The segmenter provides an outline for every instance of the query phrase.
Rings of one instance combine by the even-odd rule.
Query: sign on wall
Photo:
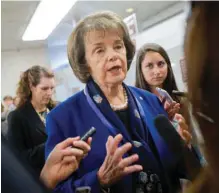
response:
[[[135,13],[131,15],[123,19],[125,20],[122,20],[126,23],[129,33],[132,39],[135,40],[135,36],[138,34],[138,30],[137,21],[136,15]]]

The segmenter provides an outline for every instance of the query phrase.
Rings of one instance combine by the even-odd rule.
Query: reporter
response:
[[[162,88],[167,91],[171,98],[178,103],[180,103],[180,100],[174,95],[172,93],[173,90],[178,90],[175,79],[174,75],[169,56],[168,55],[164,48],[157,44],[153,43],[147,43],[142,46],[137,53],[136,60],[136,75],[135,86],[144,90],[146,90],[155,94],[156,94],[156,89],[154,88],[158,87]],[[179,104],[175,107],[179,109]]]
[[[219,177],[219,139],[219,121],[218,116],[219,102],[218,98],[219,82],[219,40],[218,36],[219,32],[219,2],[201,1],[194,1],[191,3],[192,7],[191,12],[188,18],[184,46],[186,63],[188,70],[188,96],[191,103],[192,103],[193,113],[199,123],[200,129],[204,139],[205,147],[205,156],[208,164],[207,168],[194,185],[191,191],[193,193],[197,192],[202,193],[208,192],[209,193],[219,193],[219,185],[218,181]]]
[[[88,145],[86,142],[80,141],[80,137],[77,137],[73,138],[69,138],[62,142],[58,144],[57,144],[48,157],[40,175],[40,178],[45,184],[48,188],[53,189],[60,182],[64,180],[69,176],[76,170],[78,169],[81,159],[83,159],[87,154],[90,150],[91,138],[88,139]],[[74,147],[71,146],[73,145]]]
[[[44,67],[40,66],[33,66],[24,72],[23,72],[18,83],[17,89],[16,93],[19,98],[19,103],[16,109],[9,114],[8,119],[8,135],[7,135],[9,143],[16,148],[20,155],[24,157],[29,163],[38,175],[39,176],[45,162],[45,143],[47,139],[47,134],[45,130],[46,117],[50,112],[56,105],[54,101],[52,100],[52,96],[54,91],[55,83],[54,73],[50,70]]]
[[[40,180],[31,167],[29,167],[28,162],[21,157],[13,149],[13,147],[10,147],[6,139],[2,135],[1,148],[2,152],[1,153],[3,158],[1,166],[2,170],[2,174],[1,189],[3,193],[25,192],[32,193],[49,193],[52,188],[57,184],[64,179],[65,179],[75,171],[78,167],[81,161],[90,149],[91,139],[90,137],[87,144],[79,140],[79,137],[73,138],[69,138],[58,144],[57,145],[50,154],[41,172]],[[73,145],[78,148],[68,148]]]
[[[180,122],[177,127],[177,130],[184,141],[188,144],[191,144],[192,136],[189,132],[188,126],[184,117],[178,113],[180,110],[180,100],[176,96],[172,94],[172,90],[178,90],[176,84],[169,56],[168,55],[164,48],[157,44],[153,43],[149,43],[143,45],[140,49],[137,54],[136,65],[136,81],[135,86],[153,93],[153,94],[157,95],[163,104],[166,111],[170,120],[179,120]],[[170,103],[160,96],[156,88],[157,87],[164,89],[171,97],[174,101]]]

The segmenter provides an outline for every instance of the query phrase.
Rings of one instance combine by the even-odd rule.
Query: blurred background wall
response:
[[[132,36],[136,43],[137,50],[145,43],[158,43],[166,49],[170,57],[179,90],[185,90],[186,88],[182,79],[182,75],[179,61],[183,56],[183,43],[185,21],[188,11],[186,2],[178,1],[101,1],[77,1],[66,15],[51,33],[47,39],[38,41],[22,41],[22,36],[32,17],[40,1],[2,1],[1,9],[2,13],[2,32],[1,37],[2,41],[1,60],[2,65],[1,70],[1,97],[8,95],[15,96],[16,85],[22,72],[33,65],[43,65],[51,68],[55,71],[57,85],[55,96],[56,100],[62,101],[76,92],[84,88],[84,85],[77,80],[72,71],[68,63],[67,55],[66,51],[68,38],[76,23],[82,18],[90,13],[102,10],[110,10],[116,12],[126,20],[128,17],[132,19],[131,24],[127,22],[127,25],[134,25],[135,29]],[[135,58],[125,80],[129,85],[134,85],[135,75]]]

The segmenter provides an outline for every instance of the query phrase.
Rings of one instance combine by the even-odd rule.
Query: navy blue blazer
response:
[[[106,125],[103,120],[102,121],[90,105],[83,90],[68,99],[51,111],[47,117],[46,126],[48,137],[46,145],[46,158],[56,145],[56,144],[64,140],[69,137],[81,136],[93,126],[97,129],[97,131],[93,138],[92,143],[91,150],[86,158],[81,161],[79,169],[72,174],[67,180],[59,184],[56,188],[56,192],[71,193],[75,192],[76,188],[82,186],[90,186],[92,190],[92,193],[100,193],[100,185],[97,178],[97,172],[104,160],[106,155],[106,150],[105,146],[108,136],[112,134]],[[169,187],[170,192],[175,192],[180,188],[179,178],[187,177],[184,167],[174,162],[174,155],[169,151],[167,154],[167,145],[155,128],[153,121],[158,114],[162,114],[167,115],[162,105],[157,97],[151,93],[134,87],[128,87],[141,105],[145,115],[144,120],[152,136],[160,158]],[[116,184],[112,186],[112,193],[132,193],[132,179],[130,175],[125,177]],[[124,131],[120,134],[125,135]]]

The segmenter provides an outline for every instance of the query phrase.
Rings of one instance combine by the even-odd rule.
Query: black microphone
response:
[[[165,141],[167,144],[169,148],[176,157],[178,159],[180,159],[182,156],[182,152],[185,145],[185,144],[176,130],[166,116],[162,115],[158,115],[154,120],[155,127],[156,127],[159,133]]]
[[[86,142],[90,136],[91,138],[96,132],[96,128],[92,127],[91,128],[91,129],[84,134],[81,138],[81,140]]]
[[[201,168],[201,165],[198,157],[197,157],[195,152],[193,148],[191,149],[188,148],[185,143],[181,138],[181,137],[171,123],[166,116],[162,115],[158,115],[154,120],[154,123],[159,133],[166,143],[173,154],[175,158],[176,162],[177,162],[181,163],[186,168],[183,168],[187,171],[188,179],[193,179],[198,175]]]
[[[183,97],[187,97],[188,95],[188,93],[187,92],[183,92],[175,90],[172,90],[172,94],[174,94],[176,96]]]

